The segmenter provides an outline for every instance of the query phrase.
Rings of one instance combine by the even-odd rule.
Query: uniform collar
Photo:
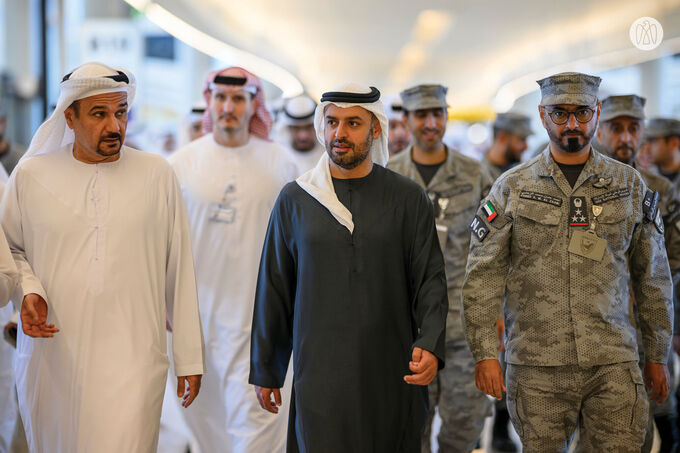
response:
[[[550,152],[549,144],[541,154],[538,161],[537,172],[540,177],[551,177],[565,194],[569,195],[575,191],[584,183],[590,179],[599,178],[605,171],[607,166],[604,157],[591,146],[590,154],[578,179],[572,189],[567,181],[558,165],[553,158]]]

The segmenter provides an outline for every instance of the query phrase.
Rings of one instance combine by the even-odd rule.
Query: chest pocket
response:
[[[634,223],[633,215],[634,213],[630,197],[603,203],[603,210],[601,215],[597,217],[597,224],[596,231],[598,235],[607,241],[609,249],[624,251],[628,249],[632,233],[632,227]]]
[[[514,242],[518,248],[535,253],[538,251],[543,250],[547,252],[555,240],[557,236],[562,215],[561,208],[545,203],[524,200],[519,202],[513,226],[513,232]]]

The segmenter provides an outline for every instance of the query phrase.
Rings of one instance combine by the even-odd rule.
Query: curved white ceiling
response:
[[[265,59],[283,68],[300,80],[309,92],[317,94],[348,81],[374,85],[385,91],[395,91],[416,83],[437,82],[449,86],[449,102],[455,106],[464,107],[495,104],[501,108],[531,88],[531,80],[557,69],[565,69],[600,71],[680,51],[680,28],[680,0],[576,0],[564,1],[542,0],[503,1],[493,0],[432,0],[422,1],[384,0],[289,0],[282,2],[270,0],[227,1],[223,0],[153,0],[168,11],[212,37]],[[629,26],[641,16],[656,17],[664,27],[664,44],[655,51],[647,52],[635,49],[629,39]]]

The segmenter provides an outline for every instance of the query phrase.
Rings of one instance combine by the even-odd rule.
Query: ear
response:
[[[259,103],[257,98],[255,97],[253,97],[251,103],[252,101],[252,111],[255,112],[259,106]]]
[[[72,107],[69,106],[64,112],[64,115],[69,129],[73,130],[74,128],[74,121],[75,113]]]
[[[671,150],[680,149],[680,136],[674,135],[669,138],[668,143]]]
[[[373,124],[373,137],[374,139],[378,139],[380,136],[382,132],[382,127],[380,121],[376,119]]]
[[[539,113],[543,127],[547,130],[548,128],[548,126],[546,122],[546,118],[547,116],[543,106],[539,105],[538,108]]]
[[[598,102],[596,108],[596,121],[599,126],[599,119],[601,111],[601,107],[602,103],[600,102]]]

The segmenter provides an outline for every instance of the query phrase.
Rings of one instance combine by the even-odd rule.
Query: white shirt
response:
[[[176,375],[204,374],[203,347],[188,226],[183,202],[172,170],[162,158],[123,146],[118,161],[88,165],[73,158],[72,145],[23,161],[14,172],[6,188],[1,219],[22,280],[14,300],[17,304],[28,293],[40,294],[48,303],[48,321],[61,330],[51,339],[36,339],[24,335],[19,327],[16,368],[19,403],[32,452],[148,452],[155,449],[168,364],[165,330],[166,314],[174,330],[173,352]]]

